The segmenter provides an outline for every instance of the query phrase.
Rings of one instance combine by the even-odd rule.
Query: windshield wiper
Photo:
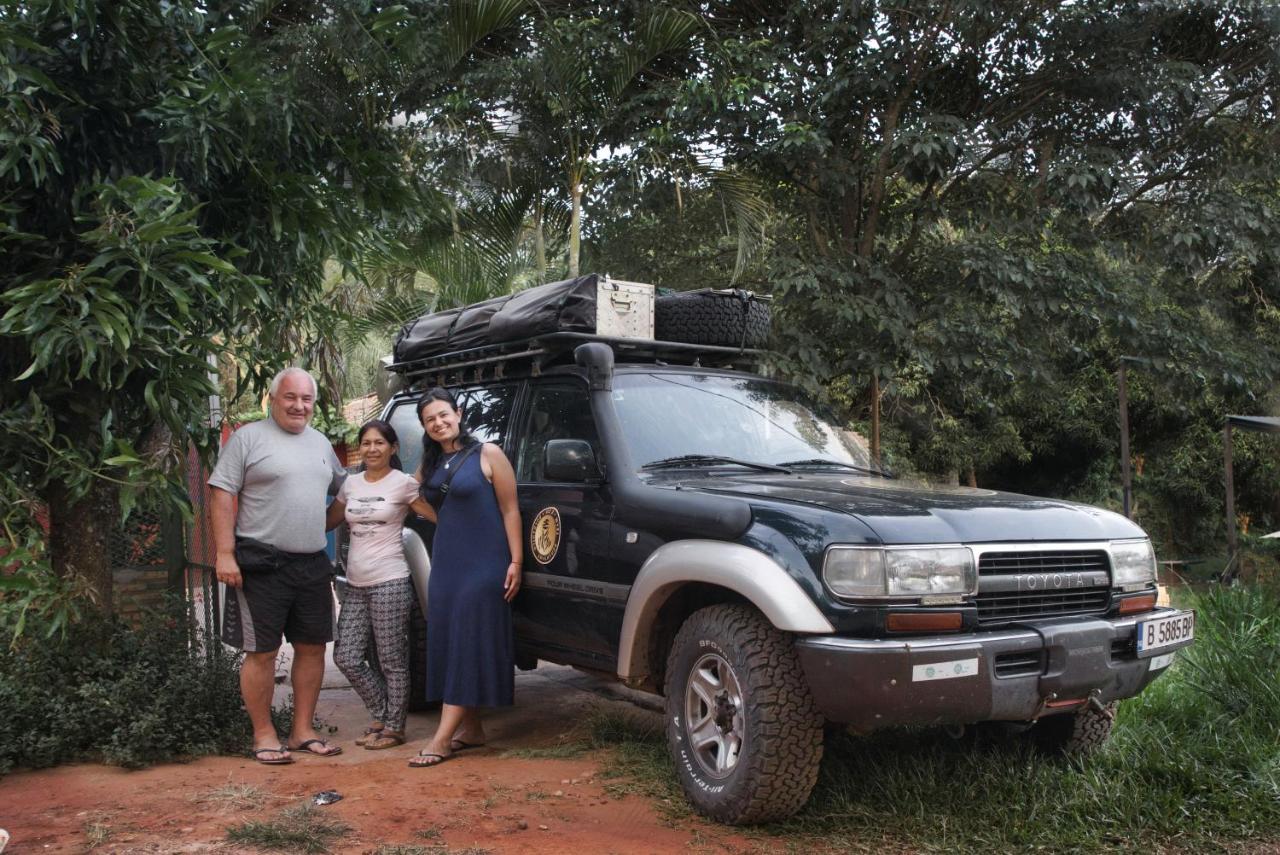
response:
[[[692,466],[722,464],[736,465],[763,471],[777,472],[790,474],[789,470],[783,466],[751,461],[742,460],[725,456],[701,454],[686,454],[652,461],[643,465],[640,469],[647,470]]]
[[[781,463],[780,466],[788,467],[801,466],[814,466],[821,465],[839,467],[888,478],[892,477],[889,473],[877,468],[867,467],[835,460],[823,458],[808,458]]]

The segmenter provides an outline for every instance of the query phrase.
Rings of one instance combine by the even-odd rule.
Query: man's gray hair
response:
[[[315,379],[309,372],[302,368],[297,366],[290,366],[277,373],[272,380],[269,387],[269,395],[273,397],[277,394],[280,385],[286,376],[293,374],[300,374],[306,376],[311,383],[313,391],[313,397],[318,398],[318,385]]]

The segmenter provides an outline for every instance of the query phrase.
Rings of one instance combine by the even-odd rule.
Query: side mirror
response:
[[[552,439],[547,442],[544,449],[544,477],[550,481],[573,482],[584,482],[599,478],[601,474],[590,443],[579,439]]]

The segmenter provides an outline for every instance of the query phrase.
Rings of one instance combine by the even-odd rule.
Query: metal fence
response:
[[[211,519],[211,490],[207,484],[210,470],[201,463],[197,450],[193,447],[188,450],[186,472],[188,494],[191,502],[193,513],[185,528],[183,540],[185,547],[183,589],[198,623],[203,630],[216,634],[220,621],[220,591],[214,573],[216,552]]]

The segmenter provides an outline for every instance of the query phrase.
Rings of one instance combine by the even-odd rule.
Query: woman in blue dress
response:
[[[521,528],[514,472],[502,450],[496,445],[478,442],[464,431],[456,399],[444,389],[432,388],[418,402],[418,415],[424,427],[424,456],[419,472],[423,493],[437,514],[428,591],[427,622],[427,699],[443,701],[440,722],[431,743],[409,762],[414,767],[435,766],[449,759],[457,751],[485,744],[479,708],[513,704],[514,664],[511,603],[521,584],[522,549]]]

